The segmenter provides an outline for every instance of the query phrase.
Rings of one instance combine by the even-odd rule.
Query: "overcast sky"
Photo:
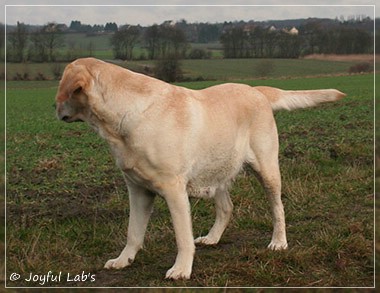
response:
[[[159,24],[166,20],[179,20],[184,19],[190,22],[217,22],[241,20],[254,20],[258,21],[269,20],[277,20],[315,17],[338,18],[342,16],[346,18],[352,15],[364,15],[374,17],[374,1],[355,0],[357,1],[330,0],[306,1],[296,0],[290,1],[280,0],[231,1],[221,0],[217,1],[183,0],[169,0],[160,2],[170,5],[166,6],[119,6],[123,5],[141,5],[148,2],[144,0],[130,1],[126,0],[90,1],[77,0],[55,1],[31,0],[27,1],[11,0],[0,0],[3,4],[2,23],[15,24],[19,21],[28,24],[45,24],[53,21],[69,25],[72,20],[78,20],[85,24],[104,24],[108,22],[115,22],[119,25],[125,24],[140,25],[151,25],[155,23]],[[194,5],[226,5],[224,6],[182,6],[190,3]],[[117,6],[89,6],[92,5],[105,5],[119,5]],[[267,5],[265,6],[235,6],[244,5]],[[46,6],[59,4],[67,6]],[[158,1],[149,1],[157,4],[161,3]],[[316,2],[318,6],[310,6]],[[73,6],[75,5],[90,5],[88,6]],[[289,3],[297,6],[288,6]],[[380,17],[377,12],[375,17]],[[42,5],[40,6],[30,6],[31,5]],[[24,6],[26,2],[29,6]]]

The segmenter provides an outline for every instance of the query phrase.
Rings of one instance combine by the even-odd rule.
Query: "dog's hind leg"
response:
[[[223,186],[217,188],[214,199],[215,199],[216,217],[215,223],[209,232],[206,236],[196,238],[194,243],[198,244],[213,245],[218,243],[222,235],[228,224],[232,214],[233,206],[228,190],[227,186]]]
[[[268,198],[270,202],[272,214],[273,222],[273,232],[272,239],[268,247],[273,250],[279,250],[286,249],[288,245],[287,244],[285,222],[285,216],[283,204],[281,198],[281,181],[280,172],[278,166],[278,162],[276,165],[273,161],[272,165],[269,164],[259,172],[257,173],[259,178],[263,185]]]
[[[131,265],[137,253],[142,247],[146,228],[152,211],[154,199],[154,195],[148,191],[140,187],[128,184],[129,197],[130,201],[130,213],[127,240],[127,244],[121,253],[118,258],[108,260],[104,267],[108,269],[120,269],[129,265]]]
[[[284,209],[281,198],[281,178],[278,160],[278,151],[279,147],[277,131],[275,124],[271,123],[269,126],[253,133],[250,144],[251,148],[251,152],[248,160],[250,164],[255,171],[257,176],[264,188],[270,203],[273,220],[273,232],[272,239],[268,247],[273,250],[287,249],[287,244],[285,222],[285,216]]]

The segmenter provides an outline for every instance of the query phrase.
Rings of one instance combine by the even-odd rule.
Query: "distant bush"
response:
[[[159,60],[156,64],[156,66],[154,72],[156,77],[167,82],[173,82],[182,80],[183,76],[183,73],[181,67],[180,61],[176,58],[167,58],[169,59],[165,59]]]
[[[23,80],[22,77],[22,75],[18,72],[14,75],[13,80],[16,81]]]
[[[144,51],[142,51],[139,56],[138,59],[139,60],[147,60],[148,59],[147,56]]]
[[[266,77],[270,75],[270,74],[274,72],[275,68],[273,61],[269,60],[260,60],[257,64],[255,68],[255,73],[260,77]]]
[[[29,73],[25,72],[26,73],[22,73],[16,72],[16,73],[13,78],[14,81],[28,81],[30,80]]]
[[[36,81],[43,81],[48,79],[46,77],[43,73],[39,72],[38,72],[35,78]]]
[[[182,78],[181,81],[182,82],[189,82],[206,81],[215,81],[215,79],[210,78],[206,78],[202,76],[198,75],[200,76],[193,77],[187,76]]]
[[[211,57],[211,52],[207,51],[205,49],[193,48],[188,55],[188,58],[191,59],[210,59]]]
[[[364,63],[359,63],[354,65],[349,68],[348,72],[351,73],[357,73],[370,72],[372,71],[372,67],[370,63],[366,62],[362,62]]]
[[[60,79],[63,71],[63,68],[61,64],[59,63],[53,63],[51,66],[51,71],[53,74],[55,79],[58,80]]]

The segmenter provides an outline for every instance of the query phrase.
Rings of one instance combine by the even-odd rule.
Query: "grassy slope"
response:
[[[273,66],[273,71],[268,76],[272,78],[289,77],[303,77],[315,75],[338,74],[347,74],[348,70],[355,62],[340,62],[313,60],[304,60],[300,59],[295,60],[283,59],[212,59],[208,60],[181,60],[185,78],[194,78],[203,77],[204,79],[227,80],[247,79],[260,78],[260,74],[256,70],[260,65],[261,62],[269,61]],[[8,79],[13,79],[17,72],[22,75],[27,73],[30,79],[34,79],[39,72],[49,79],[53,78],[53,72],[54,64],[44,63],[37,64],[33,63],[19,64],[12,63],[7,65],[7,75]],[[154,67],[154,61],[128,61],[122,64],[129,69],[141,71],[144,66]],[[61,71],[67,63],[61,63]]]
[[[218,246],[197,248],[192,280],[173,282],[163,280],[163,275],[175,260],[175,242],[168,210],[162,199],[157,199],[147,235],[145,248],[138,256],[132,267],[119,271],[106,271],[101,269],[106,260],[119,254],[125,243],[128,211],[127,196],[121,174],[116,168],[104,142],[83,124],[63,124],[55,120],[52,105],[57,83],[10,83],[7,95],[7,168],[8,175],[7,198],[7,273],[17,272],[26,277],[29,272],[44,273],[50,270],[74,273],[89,272],[96,274],[96,283],[62,283],[57,285],[67,286],[373,286],[373,83],[371,75],[326,78],[255,81],[246,83],[276,86],[289,89],[308,88],[337,88],[347,93],[348,97],[341,102],[316,108],[276,114],[280,136],[281,150],[280,159],[283,181],[283,195],[287,218],[288,234],[290,249],[285,252],[272,252],[265,249],[270,240],[271,222],[267,202],[260,186],[248,170],[239,175],[231,192],[235,208],[233,218]],[[211,226],[214,218],[212,201],[192,200],[192,208],[195,236],[204,235]],[[203,88],[212,82],[184,84],[192,88]],[[8,282],[8,286],[19,285],[33,286],[37,284],[21,282]]]

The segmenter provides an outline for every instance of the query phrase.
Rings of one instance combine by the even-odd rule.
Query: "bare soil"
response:
[[[304,57],[304,59],[309,59],[327,61],[331,61],[352,62],[366,62],[373,63],[374,59],[374,55],[372,54],[354,54],[346,55],[326,54],[312,54]]]

